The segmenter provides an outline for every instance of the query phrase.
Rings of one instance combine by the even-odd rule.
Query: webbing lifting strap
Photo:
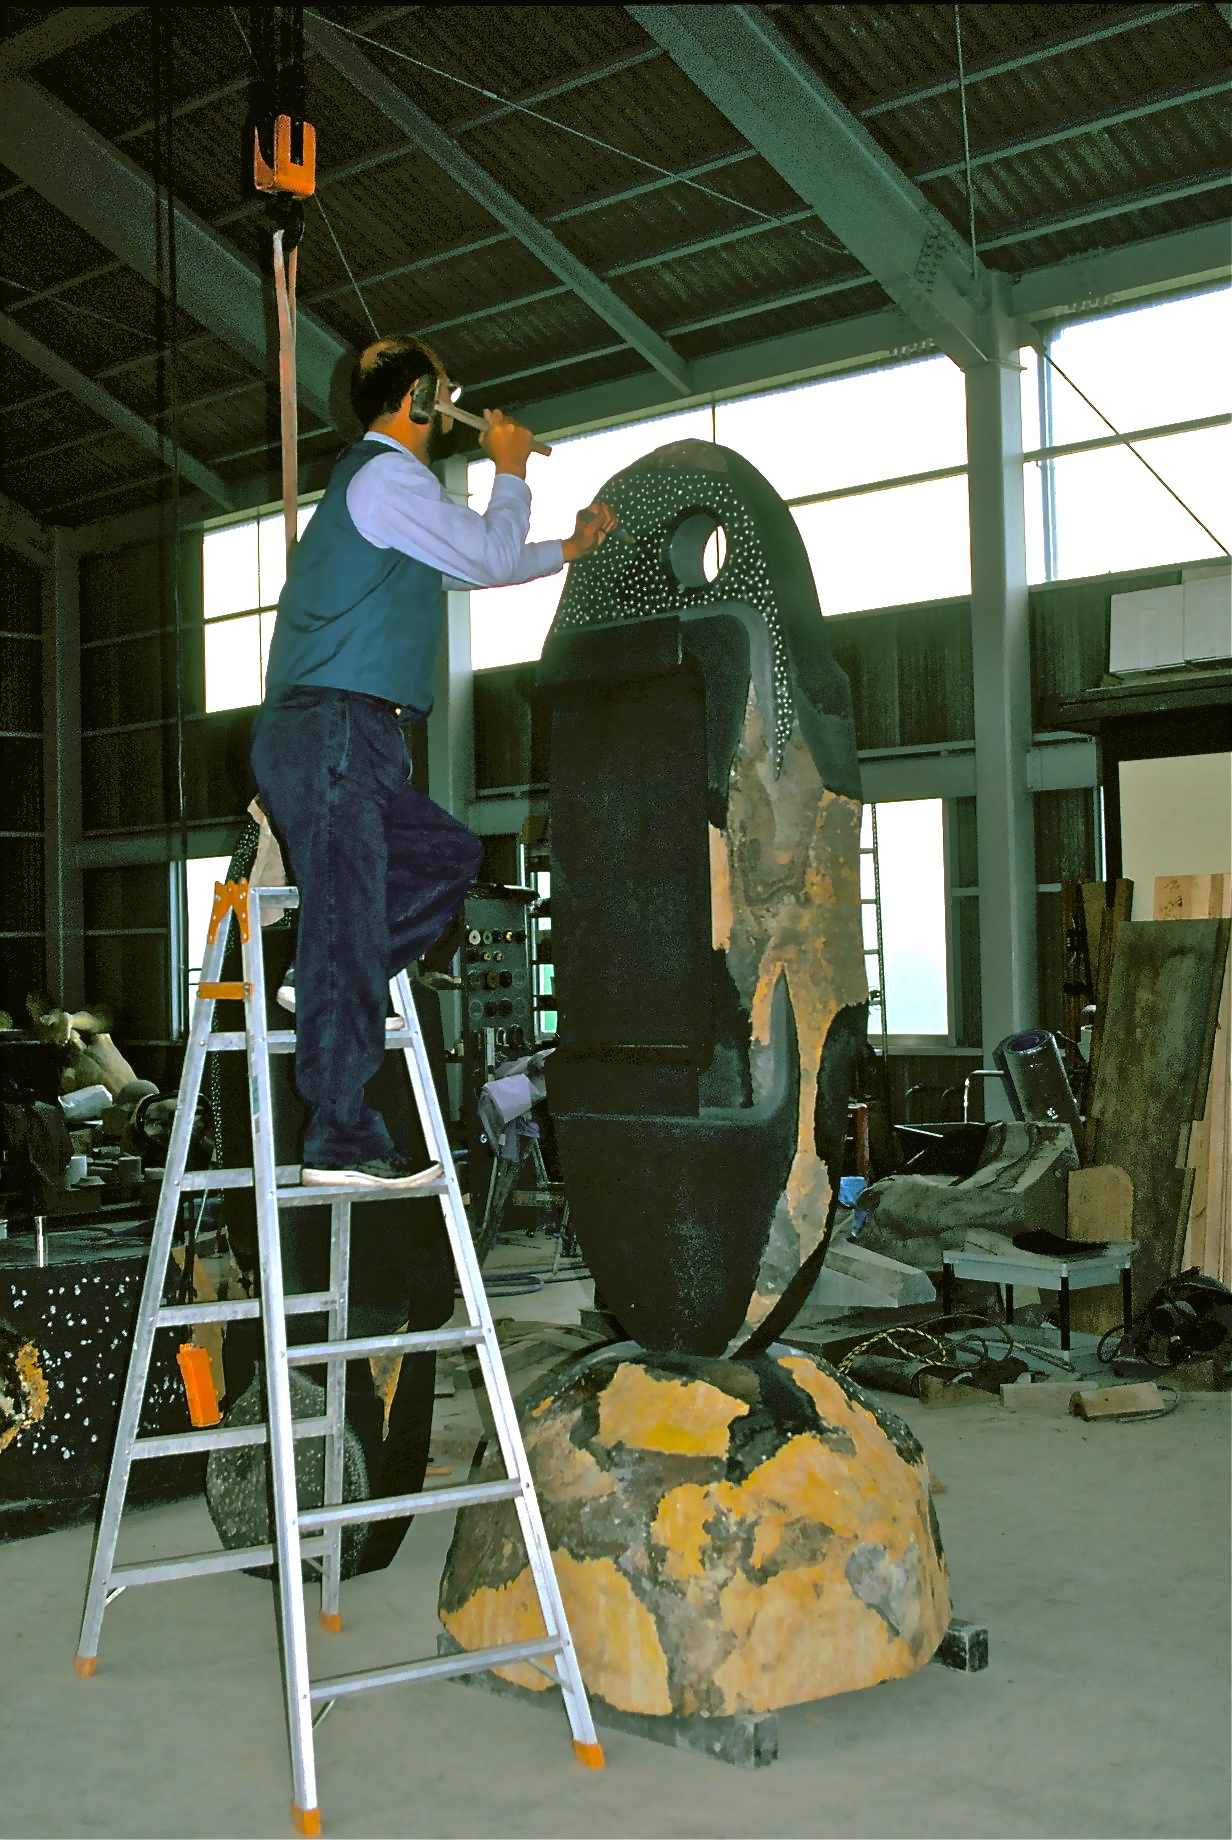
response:
[[[282,487],[285,548],[288,567],[297,536],[298,464],[298,431],[296,365],[296,294],[297,250],[294,244],[289,251],[284,249],[284,229],[278,226],[273,232],[273,262],[279,335],[279,375]]]

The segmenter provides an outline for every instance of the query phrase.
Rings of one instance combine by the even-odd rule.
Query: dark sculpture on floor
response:
[[[643,1346],[718,1355],[785,1321],[815,1277],[844,1149],[850,1065],[865,1035],[867,998],[858,901],[860,785],[849,685],[831,656],[803,543],[788,509],[754,467],[730,450],[692,440],[656,451],[604,487],[637,545],[609,544],[567,583],[538,678],[551,707],[552,904],[561,1043],[548,1069],[549,1095],[574,1222],[604,1302]],[[727,554],[713,582],[704,563],[721,529]]]
[[[571,1219],[603,1302],[631,1338],[558,1370],[522,1408],[526,1445],[595,1716],[735,1758],[741,1746],[715,1734],[786,1705],[913,1673],[933,1655],[948,1625],[948,1589],[924,1456],[909,1430],[821,1360],[778,1343],[822,1265],[842,1168],[851,1065],[865,1038],[867,998],[859,901],[860,782],[848,682],[832,660],[803,543],[787,508],[757,471],[733,451],[691,440],[653,452],[603,488],[633,543],[609,542],[564,591],[538,678],[551,715],[552,930],[561,1036],[546,1077]],[[525,1635],[534,1600],[517,1526],[503,1506],[462,1512],[441,1585],[443,1641],[468,1649]],[[502,1670],[510,1690],[537,1691],[529,1669]],[[726,549],[721,568],[706,565],[720,529]]]

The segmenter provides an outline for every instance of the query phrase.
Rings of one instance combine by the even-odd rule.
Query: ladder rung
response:
[[[233,1051],[247,1048],[246,1032],[240,1031],[212,1031],[206,1038],[206,1048],[212,1051]],[[268,1049],[273,1053],[294,1053],[296,1035],[294,1029],[270,1031],[267,1036]]]
[[[433,1182],[408,1190],[381,1185],[303,1185],[298,1181],[301,1165],[279,1165],[276,1170],[276,1201],[279,1206],[312,1206],[337,1199],[358,1202],[369,1200],[417,1198],[447,1193],[448,1184],[444,1175]],[[185,1173],[180,1185],[182,1192],[220,1191],[234,1189],[253,1189],[253,1173],[251,1168],[224,1168]]]
[[[206,1038],[205,1046],[210,1052],[232,1052],[246,1049],[247,1039],[245,1032],[241,1031],[212,1031]],[[287,1054],[295,1052],[296,1034],[294,1030],[275,1030],[268,1033],[267,1041],[270,1052],[276,1054]],[[396,1047],[403,1048],[413,1040],[410,1030],[404,1027],[396,1031],[387,1029],[385,1039],[386,1048]]]
[[[370,1359],[392,1354],[437,1351],[457,1351],[478,1345],[483,1339],[483,1330],[473,1326],[440,1330],[402,1333],[298,1345],[288,1348],[288,1360],[291,1365],[305,1365],[333,1360]]]
[[[250,885],[250,895],[255,897],[261,905],[276,905],[286,908],[294,908],[299,906],[299,893],[295,886],[276,886]]]
[[[227,1449],[266,1444],[268,1440],[267,1426],[261,1425],[204,1428],[188,1433],[145,1437],[136,1440],[133,1447],[133,1459],[150,1459],[189,1454],[216,1449]],[[326,1417],[293,1421],[292,1436],[298,1438],[323,1437],[329,1433],[330,1423]]]
[[[443,1175],[432,1182],[410,1189],[393,1188],[380,1184],[369,1186],[340,1185],[336,1187],[308,1185],[277,1189],[277,1202],[280,1207],[312,1206],[324,1201],[340,1200],[359,1202],[371,1200],[412,1200],[432,1196],[442,1196],[448,1192],[448,1181]]]
[[[251,1168],[231,1168],[185,1171],[180,1183],[181,1192],[215,1191],[232,1188],[253,1188],[253,1172]],[[298,1184],[301,1165],[277,1165],[275,1172],[276,1183],[280,1189]]]
[[[453,1677],[563,1652],[563,1640],[545,1635],[542,1639],[504,1645],[466,1653],[455,1654],[316,1681],[310,1688],[310,1699],[316,1701],[332,1699],[373,1689],[433,1678]]]
[[[331,1507],[307,1509],[299,1513],[298,1522],[302,1530],[318,1531],[334,1525],[362,1524],[372,1521],[400,1518],[418,1513],[459,1509],[490,1501],[515,1499],[523,1493],[523,1485],[515,1479],[504,1479],[496,1482],[463,1485],[366,1500],[359,1500]]]
[[[160,1307],[156,1321],[158,1327],[190,1326],[202,1323],[255,1319],[260,1317],[260,1299],[239,1299]],[[290,1294],[284,1298],[284,1313],[288,1316],[323,1313],[331,1309],[336,1301],[329,1291]]]
[[[195,1576],[217,1574],[274,1564],[276,1556],[271,1543],[245,1548],[238,1548],[113,1568],[107,1586],[112,1589],[120,1586],[136,1586]],[[300,1550],[303,1557],[317,1557],[326,1550],[326,1542],[322,1539],[302,1542]]]

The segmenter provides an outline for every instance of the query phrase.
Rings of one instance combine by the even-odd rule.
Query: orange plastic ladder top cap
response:
[[[207,933],[207,944],[213,944],[216,940],[220,926],[228,913],[234,911],[237,917],[241,940],[247,944],[250,936],[248,909],[248,895],[249,885],[246,877],[236,882],[216,883],[211,917]]]
[[[74,1658],[74,1671],[79,1677],[86,1678],[92,1677],[96,1673],[97,1665],[97,1656],[86,1656],[79,1653]]]
[[[590,1769],[598,1770],[605,1768],[605,1759],[603,1749],[599,1742],[590,1743],[574,1740],[573,1745],[575,1754],[580,1761]]]
[[[340,1633],[343,1626],[342,1616],[340,1612],[336,1613],[320,1612],[320,1626],[329,1633]]]
[[[292,1805],[292,1822],[298,1834],[311,1838],[322,1834],[321,1816],[319,1808],[303,1809]]]

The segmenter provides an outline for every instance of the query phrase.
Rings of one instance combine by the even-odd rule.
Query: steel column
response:
[[[474,794],[473,685],[470,640],[470,591],[446,592],[445,629],[435,668],[433,709],[428,722],[428,763],[430,796],[439,804],[464,822]],[[446,462],[443,469],[445,489],[456,502],[467,503],[468,463],[458,456]]]
[[[979,882],[983,1050],[986,1064],[1003,1036],[1037,1021],[1036,884],[1032,797],[1028,786],[1028,758],[1032,737],[1020,362],[1009,315],[988,316],[983,341],[997,351],[994,360],[966,369],[966,387],[972,592],[971,599]]]
[[[60,528],[52,533],[51,564],[44,577],[43,664],[44,707],[44,874],[48,986],[53,998],[71,1011],[84,1004],[83,875],[76,859],[82,820],[80,641],[78,558],[71,534]]]

